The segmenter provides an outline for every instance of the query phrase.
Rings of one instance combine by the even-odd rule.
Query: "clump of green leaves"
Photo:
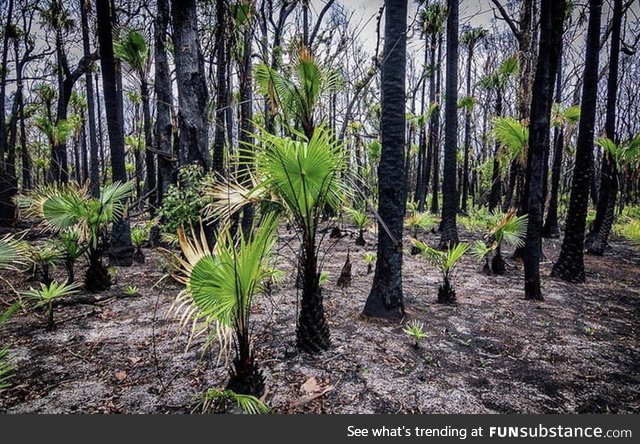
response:
[[[27,257],[31,265],[29,269],[34,278],[38,279],[43,284],[47,285],[52,282],[51,269],[60,264],[63,260],[64,256],[59,244],[53,241],[47,241],[47,242],[36,244],[26,244]]]
[[[138,294],[138,287],[134,285],[128,285],[125,289],[125,294],[129,296],[134,296]]]
[[[417,240],[413,240],[413,245],[417,247],[420,251],[420,255],[428,261],[437,267],[441,274],[442,278],[442,282],[439,288],[438,295],[438,302],[443,303],[454,303],[456,298],[456,293],[453,280],[455,270],[460,260],[469,248],[469,243],[460,243],[443,251],[434,249],[422,242]]]
[[[211,178],[205,174],[200,166],[196,165],[189,165],[180,169],[178,173],[178,182],[170,186],[163,199],[163,204],[158,213],[161,221],[161,226],[163,231],[171,234],[175,234],[179,228],[187,228],[197,226],[202,213],[207,203],[206,199],[203,192],[205,186],[211,182]]]
[[[231,390],[209,389],[202,396],[199,406],[202,412],[205,413],[212,411],[219,412],[227,412],[233,404],[246,414],[268,414],[270,410],[269,406],[255,396],[239,394]]]
[[[53,280],[49,285],[41,284],[39,289],[33,289],[23,292],[24,296],[36,301],[35,308],[44,308],[48,318],[47,327],[48,330],[53,330],[55,327],[53,305],[53,301],[58,298],[77,293],[79,291],[80,285],[76,283],[72,284],[65,283],[61,284]]]
[[[367,274],[370,274],[373,270],[373,265],[375,262],[377,258],[377,254],[372,252],[365,252],[362,256],[363,260],[367,265]]]
[[[80,233],[77,229],[71,228],[60,233],[58,241],[61,254],[68,276],[67,282],[71,283],[75,282],[75,264],[77,260],[85,251],[85,247],[82,245]]]
[[[505,272],[505,263],[501,253],[502,243],[515,248],[523,247],[527,228],[527,215],[517,216],[514,209],[506,213],[495,212],[491,214],[491,228],[485,236],[487,242],[480,240],[475,242],[472,248],[472,256],[479,261],[485,261],[483,271],[487,274],[503,275]],[[489,266],[489,260],[492,255],[491,266]]]
[[[413,347],[417,350],[419,347],[419,342],[429,336],[424,332],[424,323],[415,320],[408,323],[403,330],[403,332],[414,340]]]
[[[345,211],[349,216],[358,229],[358,236],[355,242],[356,245],[363,246],[367,243],[364,238],[364,231],[368,226],[370,221],[369,218],[365,212],[354,208],[350,208],[346,207]]]

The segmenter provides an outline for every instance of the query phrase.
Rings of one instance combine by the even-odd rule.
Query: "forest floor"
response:
[[[375,251],[375,235],[368,233],[366,247],[355,247],[352,229],[350,235],[339,240],[327,256],[325,267],[330,277],[323,290],[332,337],[332,349],[315,357],[297,353],[295,346],[297,297],[290,249],[280,240],[279,262],[288,275],[285,283],[274,289],[270,297],[260,297],[252,316],[255,353],[266,377],[265,400],[276,413],[640,413],[640,253],[623,241],[615,239],[604,257],[586,256],[587,284],[573,285],[548,277],[560,246],[559,240],[544,240],[545,261],[542,265],[544,302],[524,301],[521,265],[510,259],[506,276],[485,276],[472,258],[464,258],[457,275],[457,304],[448,306],[435,303],[439,273],[416,256],[405,256],[404,279],[407,318],[422,321],[428,336],[416,350],[400,324],[364,318],[361,314],[372,280],[360,255],[365,251]],[[79,305],[56,308],[57,329],[47,333],[42,313],[16,314],[3,331],[3,342],[11,345],[10,357],[18,369],[11,388],[0,394],[0,412],[83,413],[186,413],[194,410],[198,396],[207,389],[226,385],[227,371],[224,362],[217,362],[215,349],[202,354],[203,338],[196,340],[186,351],[187,333],[178,329],[178,322],[165,316],[181,286],[166,278],[161,282],[163,257],[154,250],[146,249],[147,263],[117,270],[117,278],[111,294],[121,294],[128,285],[138,286],[140,297],[115,298],[93,305]],[[350,248],[353,267],[352,285],[344,290],[334,285]],[[19,273],[4,275],[19,290],[35,285]],[[435,246],[435,233],[421,236]],[[462,231],[462,241],[478,237]],[[6,303],[7,286],[0,289]],[[282,228],[281,239],[291,238]],[[76,274],[82,278],[84,266]]]

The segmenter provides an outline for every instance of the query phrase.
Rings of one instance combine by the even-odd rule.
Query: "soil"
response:
[[[569,284],[549,277],[552,263],[561,248],[558,240],[544,240],[545,261],[542,265],[544,302],[524,301],[522,269],[506,251],[507,269],[505,276],[485,276],[481,265],[465,256],[455,277],[457,301],[454,305],[436,304],[439,274],[418,256],[405,255],[404,276],[406,319],[421,321],[428,336],[415,349],[413,340],[403,333],[403,324],[364,318],[361,314],[373,278],[361,258],[364,251],[375,251],[375,234],[366,233],[366,246],[355,246],[356,229],[349,229],[350,235],[337,240],[326,238],[326,246],[332,245],[324,266],[330,277],[324,288],[325,303],[332,333],[332,349],[315,357],[298,353],[295,347],[297,300],[295,273],[287,271],[287,280],[269,295],[260,297],[253,310],[254,351],[266,378],[265,400],[276,413],[640,413],[640,354],[638,344],[640,306],[640,251],[617,239],[603,257],[586,256],[587,284]],[[18,369],[11,388],[0,394],[0,413],[186,413],[194,411],[200,395],[208,388],[224,388],[228,378],[228,363],[217,359],[217,345],[203,353],[204,338],[198,338],[187,348],[187,335],[166,312],[182,287],[164,276],[162,255],[151,249],[145,249],[146,263],[118,269],[111,295],[122,293],[130,284],[138,287],[139,297],[115,298],[92,305],[56,307],[57,329],[47,333],[45,315],[30,309],[16,315],[2,331],[2,343],[11,345],[10,357]],[[285,241],[292,237],[283,229],[278,247],[280,267],[291,271],[293,254]],[[335,286],[349,247],[353,266],[351,286],[342,288]],[[18,290],[32,285],[23,274],[7,273],[3,275]],[[1,302],[11,302],[9,288],[0,281]],[[424,234],[420,237],[432,245],[438,245],[435,234]],[[462,241],[478,237],[462,231]],[[84,265],[79,264],[76,276],[84,276]],[[56,278],[64,279],[63,271],[56,271]]]

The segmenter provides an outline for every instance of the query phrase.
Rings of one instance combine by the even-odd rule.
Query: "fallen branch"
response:
[[[67,298],[62,298],[54,300],[51,304],[55,307],[64,306],[71,306],[80,304],[87,305],[92,305],[112,299],[137,298],[139,294],[130,295],[123,292],[121,293],[97,294],[98,295],[88,294],[82,294]]]

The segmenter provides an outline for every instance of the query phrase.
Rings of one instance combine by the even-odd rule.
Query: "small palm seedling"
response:
[[[130,285],[125,288],[125,294],[128,296],[134,296],[138,295],[138,287],[134,285]]]
[[[329,274],[328,272],[323,271],[322,273],[321,271],[318,281],[320,286],[323,287],[324,287],[329,280],[330,275]]]
[[[436,218],[431,214],[427,212],[419,212],[415,211],[409,216],[405,220],[405,226],[411,230],[413,238],[417,238],[418,234],[418,230],[421,229],[426,231],[434,229],[437,222]],[[417,254],[421,251],[415,246],[412,246],[411,253],[413,255]]]
[[[503,275],[505,272],[505,263],[501,251],[503,243],[509,246],[516,248],[523,246],[527,228],[527,215],[517,216],[514,209],[506,213],[492,212],[492,227],[485,237],[490,240],[488,244],[483,241],[478,241],[474,243],[472,250],[472,256],[479,261],[484,261],[483,271],[487,274]],[[489,266],[489,258],[493,255],[491,262],[491,266]]]
[[[416,320],[409,322],[403,330],[405,334],[414,340],[413,347],[417,350],[419,347],[419,342],[429,336],[424,332],[424,324]]]
[[[367,265],[367,274],[369,274],[373,272],[373,265],[375,262],[377,258],[377,254],[372,252],[365,252],[362,256],[363,260]]]
[[[133,227],[131,230],[131,239],[133,244],[136,249],[133,257],[136,262],[141,263],[145,263],[145,256],[142,250],[142,246],[148,239],[149,234],[149,230],[145,227]]]
[[[68,276],[67,282],[70,284],[75,282],[75,264],[78,258],[83,254],[85,249],[80,242],[80,232],[73,228],[60,233],[59,244],[60,250]]]
[[[438,303],[454,303],[456,298],[456,293],[453,281],[455,269],[460,260],[468,249],[470,244],[464,243],[460,243],[443,251],[434,249],[420,241],[414,240],[413,244],[420,249],[422,256],[438,268],[441,274],[442,280],[438,290]]]
[[[203,414],[211,411],[220,412],[226,412],[230,409],[230,404],[235,404],[244,414],[262,414],[269,413],[270,407],[255,396],[239,394],[231,390],[208,389],[203,395],[199,404]]]
[[[345,208],[345,210],[350,217],[353,222],[358,228],[358,236],[356,239],[355,244],[359,246],[364,246],[366,243],[364,236],[364,232],[370,222],[368,217],[366,213],[362,211],[356,209],[350,208]]]
[[[80,233],[80,239],[85,245],[89,265],[85,277],[86,288],[91,292],[99,292],[110,288],[112,283],[108,272],[102,261],[102,255],[107,245],[109,229],[112,223],[122,218],[126,210],[126,201],[132,194],[136,185],[132,182],[123,183],[117,182],[103,187],[98,198],[91,197],[87,188],[75,185],[57,186],[47,186],[31,191],[19,199],[20,208],[30,215],[41,218],[44,229],[53,232],[75,229]]]
[[[217,233],[215,246],[213,250],[208,247],[205,234],[202,228],[199,236],[187,237],[182,230],[178,231],[182,252],[185,259],[180,258],[181,270],[175,277],[187,287],[178,295],[171,312],[182,320],[182,325],[191,321],[194,327],[192,334],[214,328],[217,337],[224,345],[229,343],[229,338],[233,336],[235,355],[226,389],[245,395],[262,396],[264,389],[264,377],[254,357],[251,347],[250,313],[255,296],[263,291],[262,284],[269,277],[268,272],[272,270],[271,253],[276,240],[278,221],[274,215],[264,217],[261,227],[252,229],[251,236],[245,237],[242,230],[234,238],[228,225],[221,228]]]
[[[30,271],[35,279],[48,286],[52,282],[51,269],[58,265],[62,262],[64,257],[59,245],[54,242],[47,242],[39,244],[27,244],[27,255],[28,259],[31,263]]]
[[[45,309],[47,316],[47,330],[53,330],[55,327],[53,305],[53,301],[58,298],[74,294],[78,292],[80,287],[79,283],[69,284],[60,284],[54,281],[47,285],[41,284],[39,289],[33,289],[23,292],[23,295],[36,301],[36,308],[41,308]]]

